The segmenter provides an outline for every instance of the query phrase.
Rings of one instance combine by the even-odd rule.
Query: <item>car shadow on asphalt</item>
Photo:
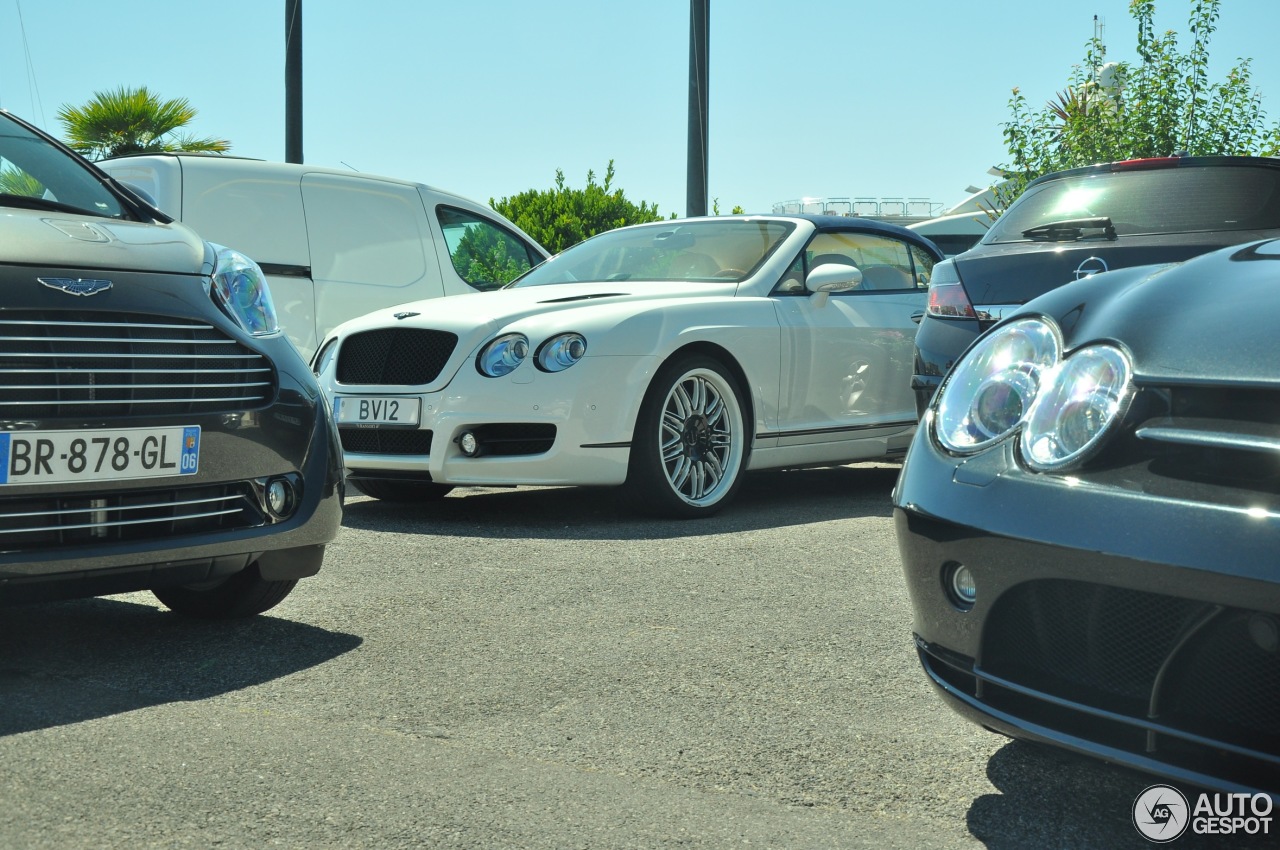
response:
[[[241,620],[207,621],[188,619],[151,606],[115,599],[102,598],[4,607],[0,624],[0,737],[99,718],[171,702],[198,700],[261,684],[326,662],[361,645],[359,637],[265,615]]]
[[[692,520],[647,517],[630,508],[619,488],[560,487],[544,488],[457,488],[441,500],[412,504],[377,501],[350,490],[344,510],[344,525],[352,528],[479,537],[529,536],[553,539],[579,538],[585,535],[601,539],[682,538],[788,526],[859,517],[887,517],[891,515],[890,493],[901,468],[895,464],[863,464],[846,466],[748,473],[734,501],[713,517]]]
[[[1138,832],[1133,821],[1133,805],[1144,789],[1156,784],[1172,784],[1194,802],[1199,789],[1046,746],[1012,740],[989,758],[987,776],[1000,792],[975,798],[967,815],[968,830],[990,850],[1022,850],[1033,847],[1092,850],[1099,848],[1147,848],[1155,846]],[[1180,850],[1247,850],[1275,846],[1275,836],[1198,836],[1189,829],[1175,843]]]

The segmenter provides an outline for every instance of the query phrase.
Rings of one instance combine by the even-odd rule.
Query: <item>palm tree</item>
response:
[[[230,141],[173,134],[193,120],[197,112],[186,99],[161,100],[145,87],[129,88],[123,86],[113,91],[95,92],[93,98],[82,107],[63,105],[57,115],[64,125],[68,145],[91,159],[97,160],[127,154],[172,151],[200,151],[221,153],[230,149]]]

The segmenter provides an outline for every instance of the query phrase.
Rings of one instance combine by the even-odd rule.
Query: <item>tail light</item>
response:
[[[930,282],[927,314],[934,317],[978,319],[977,314],[963,286],[953,260],[944,260],[934,267]]]

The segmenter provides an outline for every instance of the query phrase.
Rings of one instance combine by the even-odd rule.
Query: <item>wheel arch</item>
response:
[[[716,343],[705,340],[690,341],[669,353],[654,371],[641,401],[647,401],[653,391],[653,383],[661,369],[679,357],[696,354],[708,356],[723,364],[737,384],[740,391],[744,427],[747,431],[744,449],[745,454],[749,459],[755,438],[756,420],[754,411],[755,400],[745,372],[738,359],[726,348]]]

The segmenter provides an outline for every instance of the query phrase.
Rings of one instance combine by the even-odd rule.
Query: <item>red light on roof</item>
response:
[[[1175,156],[1167,157],[1139,158],[1113,163],[1113,169],[1142,169],[1172,167],[1177,165],[1180,161],[1180,157]]]

